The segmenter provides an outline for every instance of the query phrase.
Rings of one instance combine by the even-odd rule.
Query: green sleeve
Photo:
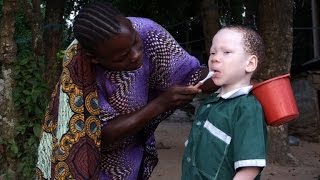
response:
[[[234,166],[235,170],[236,168],[249,166],[262,167],[266,166],[267,137],[267,133],[265,121],[263,111],[261,106],[259,102],[254,97],[249,95],[244,101],[240,107],[238,111],[238,119],[235,124],[233,139],[234,149],[233,147]]]

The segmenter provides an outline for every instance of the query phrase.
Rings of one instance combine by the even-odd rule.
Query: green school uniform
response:
[[[197,111],[189,137],[183,158],[182,167],[182,180],[231,180],[234,176],[239,168],[248,166],[261,167],[266,166],[267,136],[267,132],[262,107],[255,97],[250,92],[251,86],[247,86],[225,94],[221,96],[218,91],[210,96],[207,100],[204,101]]]

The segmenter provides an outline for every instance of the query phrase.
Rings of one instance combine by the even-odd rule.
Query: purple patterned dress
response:
[[[148,19],[144,18],[128,17],[132,22],[134,27],[140,35],[144,43],[144,65],[135,71],[107,71],[97,66],[97,77],[99,105],[102,110],[100,116],[103,126],[108,126],[108,121],[119,115],[130,113],[136,111],[144,106],[161,92],[173,85],[188,85],[198,81],[201,67],[198,60],[183,50],[170,34],[158,24]],[[146,127],[138,133],[112,144],[105,144],[102,139],[101,150],[101,164],[100,179],[128,179],[132,180],[139,179],[148,179],[158,160],[155,144],[154,132],[160,122],[173,112],[167,112],[162,114],[154,120]]]

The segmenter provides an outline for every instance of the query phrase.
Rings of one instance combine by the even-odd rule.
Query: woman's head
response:
[[[83,48],[90,52],[94,52],[96,44],[108,39],[115,35],[119,32],[120,28],[120,24],[118,20],[116,20],[116,16],[123,16],[118,10],[114,8],[110,5],[105,3],[101,3],[97,2],[97,3],[90,4],[81,9],[79,13],[75,18],[73,25],[74,36],[79,42]]]
[[[139,35],[135,30],[129,20],[116,9],[109,4],[96,2],[87,6],[80,10],[79,14],[76,17],[73,25],[73,29],[75,37],[83,48],[91,56],[92,62],[101,64],[101,65],[110,70],[133,70],[139,68],[142,64],[142,53],[143,55],[142,41]]]

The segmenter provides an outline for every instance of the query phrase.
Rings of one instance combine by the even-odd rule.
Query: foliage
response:
[[[16,32],[15,36],[17,45],[18,47],[17,58],[14,65],[14,76],[16,84],[13,90],[13,101],[19,113],[21,112],[19,122],[15,125],[16,129],[15,139],[0,139],[0,143],[5,149],[9,156],[13,157],[18,160],[17,172],[22,179],[31,179],[34,175],[37,153],[37,148],[39,141],[41,126],[41,122],[44,116],[44,112],[47,105],[47,97],[46,97],[48,90],[47,84],[43,78],[44,70],[44,61],[43,57],[35,57],[30,46],[31,42],[31,31],[22,12],[18,12],[16,18]],[[7,175],[11,170],[6,170]]]
[[[19,151],[18,155],[21,160],[20,167],[20,171],[25,179],[31,179],[34,174],[34,170],[36,162],[37,150],[38,142],[39,144],[40,126],[41,122],[44,116],[44,111],[47,104],[47,97],[46,97],[48,89],[45,80],[43,79],[44,61],[42,57],[35,57],[28,46],[28,38],[24,38],[18,45],[18,58],[15,65],[15,70],[14,74],[17,83],[13,93],[14,104],[18,107],[23,115],[17,127],[16,141],[18,142]],[[25,32],[21,31],[17,31],[22,37],[30,37],[30,33],[26,27]]]
[[[3,4],[3,0],[0,0],[0,21],[2,18],[2,10]],[[3,78],[2,70],[0,74],[0,79]],[[0,67],[2,67],[2,64],[0,60]],[[2,26],[2,20],[0,23],[0,26]]]
[[[3,0],[0,0],[0,20],[2,17],[2,10],[3,4]]]
[[[74,11],[76,12],[80,10],[84,5],[92,1],[93,0],[67,0],[66,3],[65,13],[65,17],[67,17]]]
[[[175,35],[177,31],[180,36],[190,29],[189,27],[185,28],[188,22],[193,22],[189,19],[197,19],[200,15],[199,10],[200,2],[192,0],[177,0],[173,5],[170,0],[151,0],[147,1],[143,0],[96,0],[102,2],[108,2],[112,4],[120,10],[124,15],[129,16],[145,17],[153,20],[165,27],[171,27],[167,30],[171,33]],[[80,0],[72,1],[68,0],[65,11],[65,20],[72,22],[72,19],[68,18],[71,13],[77,13],[84,5],[94,1],[94,0]],[[67,28],[66,33],[67,41],[71,42],[70,41],[71,36],[72,38],[71,30]],[[181,37],[181,41],[185,41],[185,37]],[[198,33],[202,33],[201,29]],[[178,36],[178,42],[180,39]]]
[[[147,1],[143,0],[96,0],[103,2],[109,2],[119,9],[123,13],[128,16],[137,16],[150,18],[156,21],[160,22],[165,25],[173,24],[185,19],[186,16],[192,16],[193,13],[190,14],[190,10],[198,6],[198,2],[190,0],[177,0],[173,5],[170,0],[151,0]],[[95,0],[78,0],[74,1],[68,0],[65,11],[65,17],[68,17],[73,11],[78,12],[84,5],[94,1]],[[170,6],[167,5],[170,4]]]
[[[147,1],[143,0],[113,0],[112,2],[120,11],[124,13],[128,16],[137,16],[150,18],[161,24],[165,26],[178,23],[179,22],[184,21],[188,13],[191,17],[195,14],[189,12],[191,8],[191,11],[193,7],[197,7],[196,1],[186,0],[176,0],[175,3],[171,3],[171,0],[151,0]],[[170,6],[167,5],[170,4]]]
[[[23,114],[22,118],[17,126],[17,130],[16,141],[18,145],[19,150],[16,155],[21,161],[20,167],[24,177],[29,180],[33,176],[37,152],[37,148],[40,134],[41,122],[44,116],[44,111],[47,104],[46,96],[47,92],[47,85],[43,78],[43,69],[44,63],[43,59],[38,59],[31,55],[27,54],[22,54],[19,58],[15,66],[15,71],[14,73],[17,84],[13,92],[13,96],[15,105],[19,108],[19,111]]]

